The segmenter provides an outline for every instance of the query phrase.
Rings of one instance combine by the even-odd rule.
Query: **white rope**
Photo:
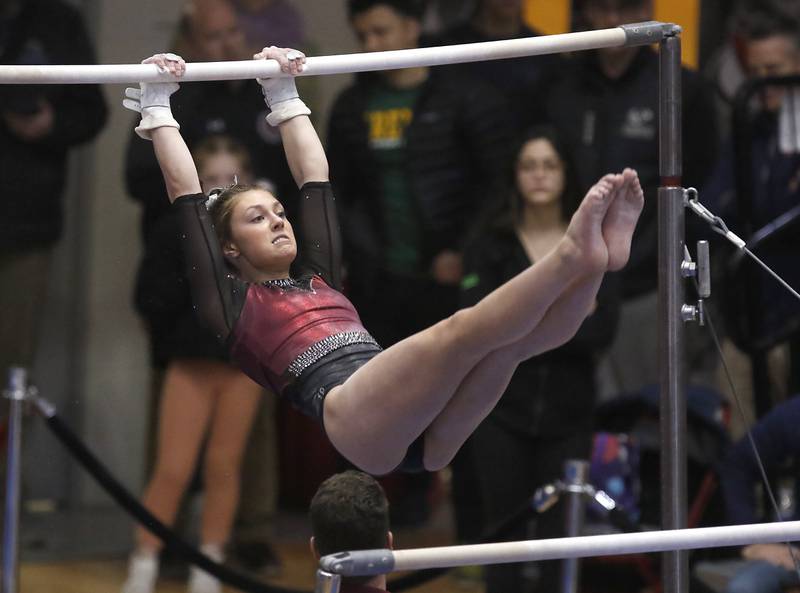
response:
[[[512,542],[399,550],[378,550],[343,553],[322,558],[320,565],[323,570],[344,575],[379,574],[385,572],[474,565],[483,565],[529,561],[679,550],[743,545],[753,543],[775,543],[800,540],[800,521],[747,525],[659,531]]]
[[[309,57],[301,76],[337,74],[472,62],[623,46],[626,42],[625,29],[618,28],[518,39],[393,51]],[[156,82],[174,80],[171,75],[159,72],[156,66],[151,64],[119,64],[115,65],[29,65],[22,66],[0,65],[0,84],[83,84]],[[271,59],[221,62],[188,63],[182,81],[200,81],[246,79],[282,76],[277,63]]]

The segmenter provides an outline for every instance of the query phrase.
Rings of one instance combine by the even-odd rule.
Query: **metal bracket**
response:
[[[697,272],[698,294],[701,299],[709,298],[711,294],[711,267],[710,260],[709,245],[708,241],[703,240],[697,242]]]
[[[679,35],[683,29],[679,25],[657,21],[646,21],[644,22],[620,25],[626,36],[625,46],[634,46],[647,45],[657,43],[666,37],[670,37]]]
[[[604,490],[598,490],[590,484],[579,485],[573,484],[567,484],[560,480],[555,481],[555,482],[542,486],[536,490],[532,499],[533,506],[537,513],[544,513],[557,503],[561,494],[565,492],[575,494],[581,494],[594,501],[604,509],[609,512],[617,508],[616,502]]]
[[[39,392],[36,387],[27,383],[27,370],[23,367],[11,367],[9,370],[7,388],[2,390],[2,397],[11,401],[15,401],[26,402],[37,397]]]
[[[685,322],[698,321],[701,326],[705,325],[704,299],[710,297],[711,291],[710,263],[709,246],[707,241],[699,241],[697,245],[697,263],[692,261],[688,248],[684,244],[684,259],[680,266],[682,278],[696,278],[698,295],[700,297],[695,305],[685,304],[681,307],[681,319]]]

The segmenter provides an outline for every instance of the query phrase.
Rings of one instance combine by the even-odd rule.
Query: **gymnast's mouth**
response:
[[[279,235],[279,236],[275,238],[272,240],[272,244],[276,244],[280,242],[286,241],[290,241],[290,238],[286,235]]]

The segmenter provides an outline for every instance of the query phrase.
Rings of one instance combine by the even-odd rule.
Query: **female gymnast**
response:
[[[267,191],[236,185],[207,198],[201,191],[195,167],[169,108],[169,96],[179,88],[176,83],[142,83],[139,89],[127,89],[125,105],[143,113],[137,133],[152,140],[169,194],[183,221],[183,236],[193,293],[199,313],[228,346],[233,360],[253,379],[287,398],[304,412],[318,419],[335,448],[357,467],[377,475],[397,469],[434,470],[444,467],[499,399],[519,362],[563,344],[574,334],[591,309],[605,271],[621,269],[629,257],[631,237],[643,205],[643,195],[635,171],[605,176],[584,196],[563,237],[549,253],[476,304],[382,351],[364,329],[352,305],[340,291],[340,242],[325,152],[307,116],[311,112],[298,97],[292,76],[301,71],[306,57],[294,50],[270,47],[255,55],[254,59],[275,59],[287,77],[260,80],[269,109],[268,123],[279,128],[289,165],[300,191],[298,240],[280,202]],[[161,54],[146,59],[179,78],[186,66],[178,56]]]

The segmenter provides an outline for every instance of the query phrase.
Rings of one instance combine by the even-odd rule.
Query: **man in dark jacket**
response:
[[[4,186],[3,212],[0,221],[0,373],[13,363],[29,367],[33,360],[39,321],[45,296],[52,251],[62,232],[64,222],[62,198],[67,178],[67,156],[70,149],[95,137],[106,121],[106,106],[99,87],[92,85],[60,85],[44,86],[10,85],[0,88],[0,174]],[[94,62],[94,53],[80,14],[68,4],[59,0],[18,0],[0,3],[0,63],[24,65],[45,64],[89,64]]]
[[[511,107],[516,123],[523,124],[530,119],[531,112],[538,112],[549,80],[560,69],[563,59],[559,53],[502,60],[479,61],[453,65],[446,67],[453,72],[487,82],[504,95]],[[524,20],[522,0],[481,0],[475,4],[472,16],[465,21],[456,25],[431,39],[428,45],[435,46],[485,42],[534,37],[542,34],[527,25]]]
[[[645,207],[634,235],[630,261],[621,273],[623,305],[617,337],[609,355],[609,384],[604,389],[613,393],[634,391],[646,384],[658,381],[656,325],[651,321],[656,318],[657,258],[657,188],[660,184],[658,167],[659,161],[658,114],[659,96],[659,57],[650,47],[620,47],[577,54],[549,92],[546,101],[546,115],[559,129],[572,147],[581,185],[586,188],[605,171],[631,167],[638,171],[645,194]],[[684,68],[682,81],[683,99],[683,184],[700,187],[716,159],[717,138],[713,105],[698,76]],[[651,20],[653,15],[652,0],[584,0],[581,14],[588,29],[606,29],[626,23]]]
[[[468,227],[489,200],[494,199],[507,154],[509,127],[504,103],[491,89],[476,83],[459,82],[438,71],[425,67],[390,71],[362,77],[338,96],[332,110],[328,133],[328,152],[342,220],[350,295],[369,330],[385,347],[451,314],[456,308],[458,283],[461,277],[461,246]],[[419,10],[414,3],[397,0],[350,0],[350,20],[365,52],[417,48],[420,33]]]
[[[388,346],[443,319],[456,311],[462,268],[462,248],[470,224],[478,218],[486,205],[498,197],[510,144],[510,121],[507,105],[489,85],[461,79],[447,70],[418,67],[361,76],[337,97],[332,110],[327,138],[332,181],[336,188],[348,271],[347,288],[364,324],[383,347]],[[349,0],[349,18],[364,51],[383,51],[416,48],[419,44],[421,3],[405,0]],[[425,518],[427,478],[423,475],[403,477],[409,488],[402,500],[393,505],[395,524],[418,522]],[[459,477],[455,476],[454,499],[460,498]]]

